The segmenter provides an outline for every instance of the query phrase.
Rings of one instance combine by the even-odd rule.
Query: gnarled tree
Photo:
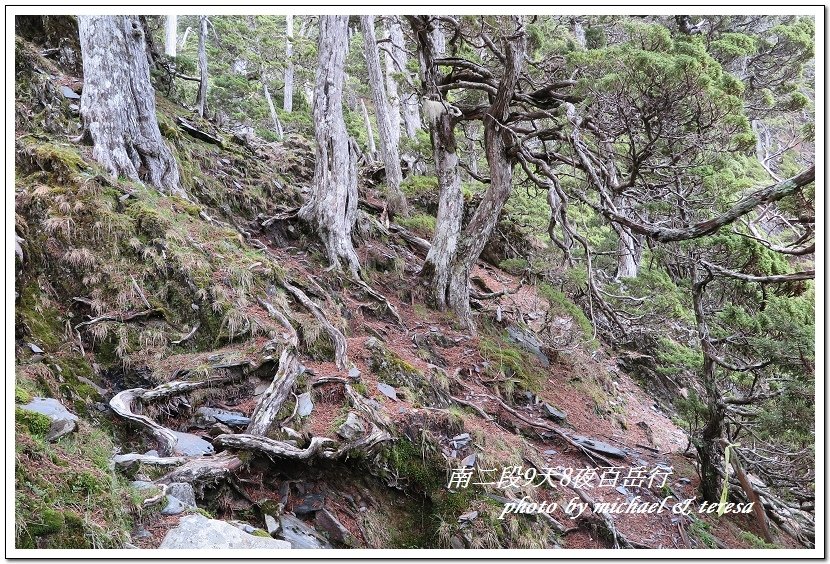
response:
[[[149,65],[146,57],[144,32],[138,18],[134,16],[79,16],[78,21],[84,73],[84,87],[81,99],[81,114],[85,128],[94,145],[92,156],[114,176],[122,175],[135,181],[144,181],[165,192],[187,198],[186,192],[180,187],[178,167],[171,151],[161,136],[156,116],[155,93],[150,81]]]

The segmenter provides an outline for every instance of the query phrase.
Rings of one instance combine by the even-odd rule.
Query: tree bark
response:
[[[263,77],[262,81],[264,94],[267,102],[274,127],[275,132],[279,140],[283,140],[283,130],[277,114],[275,108],[270,92],[268,88],[266,79]]]
[[[642,252],[642,237],[634,234],[629,229],[623,226],[618,226],[618,232],[619,238],[617,252],[618,254],[616,279],[637,278]],[[621,196],[616,199],[615,206],[619,213],[626,215],[626,210],[628,206],[628,201],[625,196]]]
[[[439,189],[439,201],[436,220],[436,229],[421,273],[432,293],[433,305],[439,309],[446,309],[449,305],[448,290],[452,260],[455,256],[461,229],[463,213],[463,198],[458,163],[457,147],[452,116],[443,111],[430,125],[430,134]],[[408,16],[418,43],[419,56],[421,60],[422,81],[426,98],[440,100],[441,96],[438,86],[441,78],[435,60],[439,56],[444,42],[440,28],[435,29],[435,21],[426,16]]]
[[[398,147],[394,135],[390,111],[382,76],[375,32],[373,16],[363,15],[361,19],[361,25],[364,38],[364,48],[370,87],[374,104],[381,150],[389,194],[389,206],[391,211],[407,215],[406,199],[400,188],[402,177]]]
[[[376,148],[373,130],[371,126],[371,123],[364,99],[362,97],[360,101],[362,113],[367,134],[367,142],[368,146],[367,148],[368,154],[367,156],[370,163],[374,162],[376,154]]]
[[[358,199],[356,172],[356,155],[347,135],[342,109],[343,88],[345,80],[345,60],[348,47],[347,36],[348,16],[321,16],[320,21],[320,31],[318,43],[318,63],[316,72],[313,108],[313,117],[315,126],[316,154],[314,179],[311,196],[299,212],[299,216],[314,227],[323,241],[331,267],[338,269],[344,264],[356,278],[359,271],[359,262],[351,240],[351,233],[355,222]]]
[[[165,23],[165,54],[170,57],[176,57],[177,35],[177,15],[167,15]]]
[[[149,67],[145,53],[145,42],[141,24],[136,16],[79,16],[78,21],[84,73],[84,86],[81,101],[81,114],[84,125],[93,142],[93,158],[104,166],[112,176],[125,176],[134,181],[144,181],[167,193],[187,198],[186,192],[180,187],[178,168],[173,154],[162,138],[156,116],[155,93],[150,81]]]
[[[198,57],[200,73],[200,79],[197,100],[198,113],[201,117],[205,118],[207,100],[208,78],[206,43],[208,30],[207,27],[207,16],[200,16],[199,40],[198,53]]]
[[[469,302],[470,280],[470,270],[479,256],[495,227],[503,207],[512,190],[514,161],[507,155],[507,149],[512,143],[511,133],[500,125],[506,119],[513,94],[523,65],[525,52],[525,39],[523,33],[504,40],[504,52],[506,67],[495,98],[484,118],[486,156],[490,171],[490,184],[463,233],[452,268],[452,273],[448,288],[450,306],[464,325],[474,331]]]
[[[398,85],[395,75],[398,71],[398,67],[400,63],[395,52],[395,47],[391,37],[392,33],[390,20],[384,20],[385,35],[389,42],[388,47],[384,52],[385,74],[385,80],[387,97],[389,105],[389,111],[392,140],[396,147],[400,147],[401,125],[402,111]]]
[[[294,64],[292,59],[293,53],[293,15],[289,14],[286,17],[286,64],[284,78],[284,87],[283,110],[288,113],[292,112],[293,106],[294,70]]]
[[[399,85],[398,92],[404,90],[400,97],[405,131],[410,138],[414,138],[417,132],[422,129],[420,114],[420,105],[417,93],[411,83],[410,72],[406,69],[408,60],[401,23],[397,16],[392,16],[388,21],[391,46],[390,50],[394,58],[395,68],[393,72],[401,74],[406,78],[406,85]]]

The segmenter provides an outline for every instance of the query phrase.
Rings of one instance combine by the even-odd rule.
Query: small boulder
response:
[[[268,514],[265,514],[264,517],[265,526],[268,533],[273,537],[279,530],[279,525],[276,519],[272,516]]]
[[[291,544],[285,541],[251,535],[224,521],[209,519],[200,514],[194,514],[183,517],[179,522],[178,526],[168,531],[159,548],[164,549],[286,549],[291,548]]]
[[[213,446],[202,438],[190,433],[185,433],[176,431],[172,431],[177,440],[174,450],[174,455],[189,456],[196,456],[213,454],[214,450]]]
[[[165,507],[161,510],[161,515],[177,515],[183,513],[186,509],[185,505],[182,501],[177,498],[173,496],[167,496],[167,503]]]
[[[543,412],[545,416],[549,419],[559,422],[564,422],[567,417],[566,413],[554,407],[547,403],[543,403]]]
[[[314,529],[295,517],[288,515],[282,515],[280,518],[280,529],[278,536],[289,543],[292,548],[299,549],[314,549],[331,548],[331,545]]]
[[[168,485],[167,492],[168,496],[172,496],[178,499],[188,508],[196,508],[196,501],[194,491],[192,485],[188,483],[175,482]]]
[[[349,412],[345,421],[338,430],[338,434],[344,439],[348,441],[353,441],[363,434],[365,429],[361,421],[354,412]]]
[[[236,428],[246,427],[250,422],[250,418],[239,412],[235,412],[209,407],[201,407],[196,410],[195,422],[198,426],[207,427],[217,422],[224,424],[230,427],[238,427]]]
[[[466,457],[461,461],[461,466],[466,467],[474,467],[476,463],[477,459],[477,455],[478,454],[474,453]]]
[[[316,512],[323,509],[325,497],[321,494],[310,494],[305,497],[300,505],[294,507],[293,511],[297,516],[301,516]]]
[[[377,389],[385,396],[392,400],[397,401],[398,399],[396,393],[396,389],[390,385],[380,382],[377,385]]]
[[[52,398],[42,398],[36,397],[29,403],[20,407],[20,409],[41,414],[49,418],[51,422],[51,427],[45,438],[49,441],[54,441],[63,436],[75,430],[77,426],[78,417],[67,410],[59,401]]]
[[[314,405],[312,401],[310,392],[305,392],[297,396],[297,412],[300,417],[306,417],[310,415],[313,411]]]
[[[318,529],[327,535],[329,539],[340,544],[351,547],[356,546],[357,542],[355,538],[345,526],[340,523],[334,515],[326,509],[323,509],[315,515],[315,523]]]

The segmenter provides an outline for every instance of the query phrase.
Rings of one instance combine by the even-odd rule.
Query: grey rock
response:
[[[257,548],[274,549],[286,549],[291,548],[291,544],[284,541],[251,535],[226,522],[207,518],[199,514],[195,514],[182,517],[177,527],[168,531],[159,548],[164,549],[253,549]]]
[[[348,374],[349,377],[356,380],[360,379],[361,375],[361,371],[356,367],[352,366],[349,371]]]
[[[33,353],[37,354],[41,354],[45,351],[42,349],[37,345],[33,343],[27,343],[27,345]]]
[[[217,422],[222,423],[231,427],[246,427],[250,422],[250,418],[239,412],[233,412],[215,408],[205,407],[201,407],[197,409],[195,419],[196,424],[203,427],[207,427]]]
[[[79,95],[70,88],[66,86],[61,86],[61,92],[64,97],[70,99],[79,99],[82,97]]]
[[[282,515],[280,518],[280,529],[277,535],[285,541],[289,542],[292,548],[299,549],[315,549],[332,548],[330,544],[315,530],[307,525],[302,521],[290,515]]]
[[[264,520],[267,532],[273,537],[279,530],[279,525],[276,519],[272,515],[264,514]]]
[[[209,454],[214,454],[214,447],[208,442],[201,438],[193,434],[174,431],[173,432],[177,439],[177,442],[174,448],[174,454],[185,456],[197,456]]]
[[[327,535],[329,540],[351,547],[356,546],[357,542],[355,538],[347,528],[339,522],[335,516],[327,510],[324,509],[316,513],[315,520],[315,524],[318,530]]]
[[[624,458],[625,454],[623,451],[607,443],[586,437],[572,434],[571,439],[575,442],[587,449],[603,454],[618,458]],[[645,465],[646,463],[641,464]]]
[[[544,453],[546,455],[552,456],[558,454],[558,451],[554,449],[547,449],[549,450],[545,450]]]
[[[294,512],[297,516],[301,516],[316,512],[323,508],[325,499],[322,494],[310,494],[305,497],[300,505],[294,507]]]
[[[460,524],[461,523],[466,522],[470,522],[476,519],[479,515],[479,511],[470,511],[459,516],[458,520]]]
[[[463,539],[456,535],[455,535],[450,538],[450,545],[452,549],[464,549],[465,547]]]
[[[139,526],[130,536],[134,539],[140,539],[147,538],[153,535],[143,527]]]
[[[161,511],[161,515],[177,515],[182,513],[187,509],[184,503],[176,497],[167,495],[167,504]]]
[[[47,416],[51,421],[51,425],[50,430],[46,436],[47,441],[54,441],[63,436],[75,430],[77,426],[78,417],[70,412],[58,401],[52,398],[46,398],[34,397],[30,403],[20,407],[20,409],[37,413]]]
[[[377,385],[377,389],[384,395],[392,400],[397,401],[396,389],[390,385],[380,382]]]
[[[508,336],[520,347],[534,354],[540,361],[545,368],[551,364],[546,354],[541,350],[542,344],[536,336],[530,332],[522,329],[514,325],[507,327]]]
[[[353,441],[363,434],[365,430],[363,424],[354,412],[349,412],[346,421],[342,424],[338,430],[338,435],[348,441]]]
[[[474,453],[466,457],[461,461],[461,465],[467,467],[474,467],[476,463],[477,459],[477,455],[478,454]]]
[[[235,432],[230,427],[222,423],[217,422],[208,430],[208,434],[212,437],[215,437],[222,434],[232,434]]]
[[[682,477],[677,480],[677,483],[681,485],[687,485],[691,483],[691,480],[688,478]]]
[[[471,440],[469,433],[463,433],[454,437],[453,437],[451,441],[454,448],[459,449],[465,447]]]
[[[135,480],[137,481],[132,481],[130,485],[135,489],[139,490],[143,490],[150,489],[158,487],[151,482],[147,481],[139,480]]]
[[[257,385],[254,389],[254,395],[257,396],[262,395],[268,388],[270,384],[264,383],[262,383]]]
[[[297,396],[297,412],[300,417],[307,417],[312,413],[314,405],[312,401],[310,392],[305,392]]]
[[[560,422],[564,422],[567,417],[566,413],[554,407],[547,403],[543,403],[543,412],[546,417],[552,420]]]
[[[630,492],[623,486],[617,486],[615,489],[621,494],[628,496]]]
[[[167,494],[176,498],[182,502],[188,508],[196,508],[196,501],[194,491],[192,485],[188,483],[175,482],[170,484],[167,489]]]
[[[150,450],[144,453],[146,457],[147,456],[150,456],[158,458],[159,456],[159,454],[157,450],[153,449],[154,450]]]

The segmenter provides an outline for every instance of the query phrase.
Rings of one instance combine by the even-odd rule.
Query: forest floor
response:
[[[269,341],[263,334],[235,335],[227,320],[204,324],[191,342],[176,344],[195,305],[170,290],[188,291],[179,278],[207,269],[211,293],[242,294],[235,302],[249,326],[269,327],[268,311],[246,296],[266,285],[250,272],[261,262],[277,266],[293,280],[302,280],[327,317],[346,335],[348,361],[359,371],[360,391],[392,422],[396,438],[379,459],[275,463],[264,457],[249,456],[233,487],[206,497],[211,514],[219,518],[258,521],[258,508],[270,500],[315,525],[314,512],[302,510],[316,495],[354,538],[357,547],[610,548],[625,542],[636,548],[757,548],[756,523],[747,515],[622,514],[605,517],[588,510],[576,517],[563,509],[579,492],[553,478],[548,487],[538,485],[546,469],[575,476],[579,471],[620,473],[613,485],[592,482],[581,489],[594,502],[676,502],[696,497],[697,478],[688,437],[673,421],[669,407],[618,366],[618,358],[581,327],[571,308],[545,296],[534,283],[481,261],[472,276],[478,290],[502,295],[476,301],[476,335],[458,326],[452,314],[425,307],[425,289],[418,275],[424,256],[394,232],[363,239],[358,249],[367,284],[385,296],[400,316],[400,324],[361,289],[326,269],[315,238],[307,234],[286,245],[285,231],[262,227],[261,219],[275,212],[264,187],[275,169],[298,186],[309,179],[307,148],[276,143],[254,156],[197,141],[176,130],[175,117],[191,113],[159,96],[159,114],[166,137],[175,144],[198,201],[193,205],[133,187],[122,197],[118,179],[85,193],[82,189],[98,182],[89,148],[75,145],[77,115],[57,93],[60,86],[82,84],[24,44],[17,48],[47,71],[31,77],[35,87],[20,86],[17,93],[18,135],[17,227],[26,241],[25,262],[18,261],[17,383],[23,390],[61,397],[86,412],[76,452],[31,441],[25,426],[18,423],[18,464],[34,474],[48,471],[50,457],[70,468],[79,467],[90,428],[108,429],[119,452],[143,452],[156,446],[149,435],[138,433],[108,412],[105,402],[135,379],[155,384],[178,377],[180,369],[203,366],[215,359],[245,359],[262,354]],[[93,334],[86,342],[63,326],[78,327],[86,294],[102,299],[94,278],[71,269],[106,264],[107,276],[124,286],[153,281],[124,300],[150,297],[163,320],[114,321],[130,329],[116,348],[112,335]],[[338,370],[327,347],[313,348],[319,330],[309,315],[294,318],[306,345],[301,359],[314,406],[308,417],[285,417],[302,437],[335,437],[349,410],[341,387],[327,384],[311,388],[314,380],[331,376],[348,379],[350,370]],[[273,362],[252,372],[243,383],[211,395],[189,396],[188,409],[152,414],[168,428],[192,433],[190,407],[215,406],[251,415],[273,374]],[[141,548],[156,548],[180,517],[131,509],[137,516],[131,542]],[[558,503],[551,516],[559,526],[533,515],[500,515],[503,505],[524,498]],[[474,479],[488,485],[448,488],[452,474],[475,454]],[[96,237],[85,241],[84,222],[99,221],[91,209],[136,232],[101,233],[100,221],[90,226]],[[18,499],[42,512],[41,501],[29,500],[43,485],[18,475]],[[54,366],[74,358],[97,390],[74,385],[76,374]],[[227,223],[218,228],[213,216],[243,228],[268,251],[264,259]],[[642,483],[638,470],[670,469],[665,485]],[[72,229],[63,238],[37,226],[54,226],[70,216]],[[158,248],[168,252],[169,263],[154,271]],[[499,483],[504,472],[523,478],[508,486]],[[564,419],[545,415],[547,406],[564,413]],[[107,473],[106,460],[88,473]],[[116,359],[128,345],[134,347],[127,358]],[[395,388],[395,399],[383,393],[390,384]],[[53,95],[53,105],[34,98]],[[796,546],[782,535],[779,546]],[[71,254],[81,248],[94,258]],[[68,267],[66,257],[80,257]]]

